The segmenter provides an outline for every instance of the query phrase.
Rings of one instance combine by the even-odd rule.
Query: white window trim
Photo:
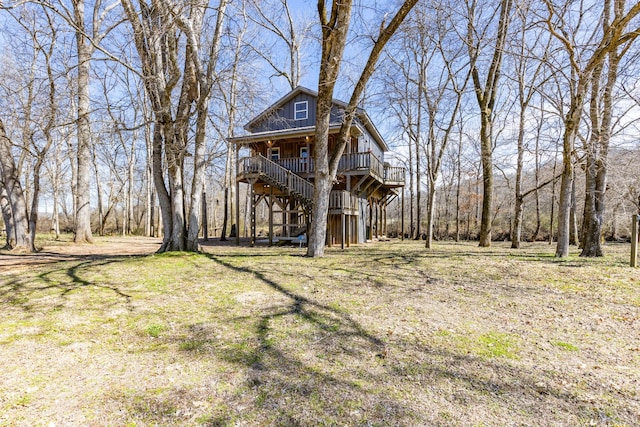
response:
[[[272,147],[271,149],[270,160],[279,160],[280,158],[280,147]]]
[[[295,102],[294,105],[294,120],[298,121],[299,120],[307,120],[308,118],[308,101],[301,101],[299,102]],[[304,117],[298,117],[298,113],[301,113],[304,112]],[[299,106],[303,106],[303,108],[299,108]]]

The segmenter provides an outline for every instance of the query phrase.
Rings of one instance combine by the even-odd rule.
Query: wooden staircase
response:
[[[312,210],[314,188],[313,184],[289,170],[272,161],[261,155],[241,159],[240,169],[240,173],[247,178],[252,177],[258,178],[277,188],[284,193],[294,197],[303,207],[310,214]]]

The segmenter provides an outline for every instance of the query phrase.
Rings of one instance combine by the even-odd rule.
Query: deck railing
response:
[[[278,159],[276,163],[289,170],[295,173],[310,173],[315,171],[315,167],[313,159],[305,157],[297,157],[293,158]]]
[[[314,172],[314,166],[313,159],[300,157],[294,158],[280,159],[274,162],[261,155],[240,159],[238,175],[256,173],[264,175],[275,185],[286,191],[303,198],[310,202],[313,197],[314,185],[297,174],[305,172]],[[382,182],[392,184],[405,183],[405,168],[386,166],[374,155],[370,152],[363,153],[348,153],[343,155],[339,162],[338,172],[365,170]],[[331,209],[357,207],[357,200],[353,202],[337,198],[351,196],[349,192],[334,191],[331,197],[336,197],[335,201],[337,204]],[[341,196],[333,194],[345,193]]]
[[[383,176],[384,165],[372,152],[362,152],[360,153],[348,153],[343,155],[340,160],[338,166],[338,171],[369,170],[372,175],[381,180]]]
[[[240,160],[239,169],[238,174],[244,174],[257,173],[263,175],[271,180],[275,185],[279,186],[283,190],[293,193],[309,201],[313,199],[313,186],[310,182],[299,176],[290,170],[285,168],[261,155],[256,156],[247,157]]]
[[[333,210],[340,209],[356,211],[358,210],[358,200],[357,196],[347,191],[335,190],[330,192],[329,210]]]
[[[397,167],[385,166],[384,171],[384,179],[385,183],[389,182],[398,183],[404,183],[405,181],[406,171],[404,167]]]
[[[359,170],[369,170],[372,175],[381,180],[385,177],[386,168],[382,162],[371,152],[361,152],[357,153],[349,153],[343,154],[338,164],[338,172],[345,172]],[[295,173],[311,173],[315,172],[315,165],[313,159],[304,157],[289,158],[281,159],[274,162]],[[404,174],[402,174],[402,181],[404,181]]]

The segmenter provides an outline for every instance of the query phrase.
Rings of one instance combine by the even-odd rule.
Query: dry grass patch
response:
[[[5,368],[0,372],[0,425],[220,425],[426,425],[449,426],[565,425],[640,426],[640,285],[640,271],[627,268],[628,246],[610,246],[605,259],[553,259],[548,245],[532,244],[516,252],[501,244],[483,250],[472,244],[441,243],[428,252],[417,242],[392,242],[363,245],[344,251],[330,249],[324,259],[306,259],[298,248],[207,246],[205,254],[151,254],[157,240],[100,241],[86,256],[84,247],[66,246],[45,250],[47,259],[35,257],[28,268],[18,262],[0,272],[0,357]],[[118,255],[117,248],[133,248],[134,254]]]

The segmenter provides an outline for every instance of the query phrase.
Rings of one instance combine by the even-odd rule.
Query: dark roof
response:
[[[248,131],[261,121],[267,118],[284,105],[299,94],[304,93],[317,99],[318,94],[317,92],[302,86],[299,86],[294,89],[279,99],[261,113],[248,122],[243,128]],[[360,120],[367,130],[383,149],[383,151],[388,151],[388,146],[364,109],[360,108],[356,108],[356,117]],[[333,104],[344,109],[348,104],[343,101],[333,99]],[[233,140],[238,140],[244,137],[237,137]],[[295,128],[290,130],[295,132]]]

